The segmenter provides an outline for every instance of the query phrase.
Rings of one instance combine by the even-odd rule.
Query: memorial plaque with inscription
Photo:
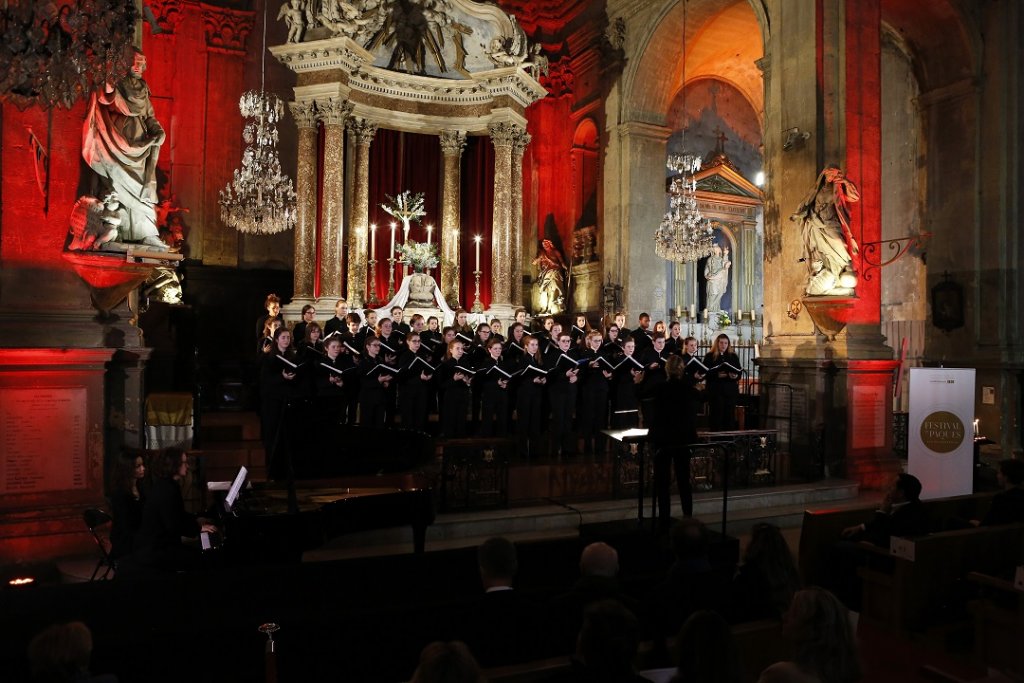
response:
[[[87,389],[83,387],[41,387],[37,388],[5,388],[0,394],[0,423],[4,437],[4,454],[0,467],[0,496],[28,494],[52,491],[80,490],[87,488]]]
[[[887,405],[886,401],[887,387],[879,385],[877,386],[869,385],[867,386],[854,386],[852,392],[851,419],[851,448],[857,449],[883,448],[886,444],[886,415]]]

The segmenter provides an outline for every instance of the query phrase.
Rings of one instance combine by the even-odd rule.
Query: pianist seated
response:
[[[201,552],[198,545],[183,543],[183,537],[195,538],[202,532],[215,533],[217,528],[205,520],[189,513],[185,510],[180,481],[188,474],[189,457],[182,449],[170,448],[159,453],[153,462],[154,477],[143,504],[141,525],[135,543],[135,551],[132,563],[137,570],[174,572],[197,568],[201,561]]]

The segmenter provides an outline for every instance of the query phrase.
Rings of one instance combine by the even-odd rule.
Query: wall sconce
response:
[[[782,131],[786,141],[783,144],[783,151],[789,151],[795,148],[802,147],[804,142],[810,138],[811,133],[806,131],[801,131],[798,126]]]

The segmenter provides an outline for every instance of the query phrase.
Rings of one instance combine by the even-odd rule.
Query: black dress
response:
[[[478,370],[476,377],[480,388],[481,403],[480,422],[478,433],[482,437],[505,436],[508,430],[509,400],[509,386],[512,380],[510,371],[502,361],[495,362],[492,358],[488,357],[476,366]],[[505,382],[504,388],[498,382]]]
[[[407,348],[397,362],[401,371],[398,380],[398,406],[402,427],[422,431],[426,430],[429,406],[430,388],[430,378],[434,374],[428,353],[421,345],[421,353],[417,355]],[[429,379],[423,380],[425,374]]]
[[[516,389],[516,405],[517,421],[516,430],[519,441],[520,452],[528,457],[542,454],[541,432],[544,418],[543,410],[545,393],[545,385],[534,380],[547,377],[543,361],[538,362],[535,357],[523,354],[517,369],[521,373],[517,376]]]
[[[575,436],[573,429],[573,417],[576,405],[579,376],[579,366],[576,362],[576,351],[566,354],[558,353],[549,365],[552,369],[548,376],[547,386],[551,415],[551,437],[553,446],[564,455],[574,454],[576,449]]]
[[[583,439],[583,453],[588,454],[595,451],[600,454],[604,452],[605,439],[601,433],[608,426],[608,405],[610,380],[603,373],[609,369],[599,360],[601,356],[590,349],[579,356],[589,361],[581,367],[579,386],[578,432]]]
[[[391,376],[393,382],[396,378],[394,372],[383,367],[383,360],[380,355],[373,357],[366,353],[360,362],[356,373],[359,377],[359,397],[360,425],[383,428],[386,422],[386,412],[388,400],[388,389],[380,380],[380,376]]]
[[[288,352],[283,356],[275,351],[266,355],[261,364],[260,383],[261,413],[261,433],[264,445],[266,465],[268,476],[275,478],[282,473],[280,454],[284,452],[284,439],[280,436],[282,428],[285,423],[285,412],[289,402],[292,398],[303,393],[298,389],[303,379],[298,369],[291,366],[288,362],[298,364],[298,359],[294,352]],[[292,379],[287,379],[284,375],[285,371],[296,376]]]
[[[182,537],[196,537],[201,530],[196,517],[186,512],[180,487],[177,481],[169,477],[154,481],[148,490],[143,508],[139,531],[136,537],[134,559],[139,567],[158,570],[176,571],[194,568],[200,563],[200,551],[196,548],[183,545]]]
[[[709,369],[706,376],[706,396],[709,406],[709,428],[713,431],[728,431],[737,429],[735,415],[739,394],[738,378],[731,378],[729,374],[738,374],[733,369],[725,367],[722,363],[727,363],[735,368],[740,368],[740,361],[735,353],[728,351],[716,357],[713,352],[706,355],[703,362]]]
[[[110,498],[112,517],[112,523],[110,535],[111,546],[110,555],[115,560],[131,554],[134,548],[135,537],[141,527],[143,503],[142,498],[137,498],[129,492],[125,491],[112,493]]]
[[[691,408],[695,390],[690,380],[685,375],[682,379],[670,378],[656,386],[651,396],[652,401],[650,413],[649,440],[655,452],[654,471],[654,485],[657,499],[659,523],[666,527],[671,517],[670,482],[671,469],[675,469],[676,479],[684,515],[688,517],[692,516],[693,505],[690,481],[690,451],[688,446],[697,442],[696,417]]]
[[[441,394],[440,409],[441,434],[447,438],[459,438],[467,436],[468,432],[467,426],[468,422],[467,417],[471,395],[470,386],[462,379],[456,379],[455,374],[467,374],[460,368],[473,369],[468,367],[469,363],[467,356],[463,355],[461,359],[448,358],[439,367],[437,373],[439,390]]]

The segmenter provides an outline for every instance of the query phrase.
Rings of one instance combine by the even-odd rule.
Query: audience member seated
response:
[[[558,631],[557,638],[570,650],[582,625],[584,612],[587,606],[595,602],[611,599],[620,602],[636,615],[639,611],[639,605],[636,600],[626,595],[620,585],[618,577],[619,569],[619,560],[617,551],[607,543],[598,542],[586,546],[581,554],[580,565],[581,576],[569,591],[556,597],[551,604],[553,622]]]
[[[459,641],[445,642],[436,641],[426,646],[421,652],[418,666],[410,683],[483,683],[485,679],[477,662],[465,644]]]
[[[849,612],[833,594],[815,586],[797,592],[783,622],[783,635],[793,643],[795,655],[792,661],[779,662],[768,667],[760,674],[759,683],[854,683],[861,680],[861,666]]]
[[[639,647],[639,624],[635,616],[619,602],[607,600],[592,604],[585,612],[582,626],[577,641],[576,651],[569,669],[554,675],[550,680],[556,683],[650,683],[635,672],[634,663]]]
[[[883,499],[881,506],[867,522],[844,529],[842,536],[847,539],[855,541],[867,541],[875,545],[888,548],[891,536],[906,537],[925,535],[931,531],[931,525],[927,514],[920,501],[922,486],[920,481],[912,475],[900,472]]]
[[[117,676],[109,675],[92,676],[88,670],[93,647],[92,633],[83,622],[71,622],[63,624],[55,624],[48,627],[33,638],[28,647],[28,656],[32,678],[35,683],[117,683]]]
[[[162,571],[180,571],[199,567],[202,553],[197,546],[185,546],[181,537],[196,537],[201,532],[217,532],[216,527],[199,518],[186,512],[179,482],[187,475],[189,460],[186,452],[177,448],[168,448],[158,455],[154,463],[154,477],[143,507],[141,525],[135,544],[134,560],[139,569]]]
[[[729,614],[731,621],[737,623],[762,619],[780,619],[789,606],[794,593],[800,588],[800,577],[790,549],[778,526],[766,523],[757,523],[752,529],[751,537],[744,554],[743,561],[732,583]]]
[[[695,613],[685,622],[676,637],[673,649],[677,670],[671,683],[740,683],[746,679],[740,658],[729,625],[721,615],[714,611],[704,610]]]
[[[146,471],[143,456],[129,453],[120,455],[113,470],[109,488],[109,498],[111,506],[112,522],[110,537],[111,545],[110,558],[117,560],[130,554],[133,550],[134,538],[141,526],[143,501],[141,488]]]
[[[661,646],[679,631],[684,622],[695,612],[706,609],[725,610],[726,592],[732,574],[731,570],[726,574],[713,568],[709,558],[709,541],[706,528],[700,521],[692,518],[684,518],[681,523],[672,529],[672,546],[674,560],[665,580],[653,589],[648,602],[648,609],[656,648]]]
[[[990,510],[981,520],[971,520],[971,524],[975,526],[992,526],[1019,523],[1024,522],[1024,460],[1005,459],[1000,462],[997,474],[997,480],[1004,490],[993,497]]]
[[[543,624],[542,613],[539,606],[521,596],[512,586],[518,567],[516,548],[512,542],[502,537],[492,537],[479,546],[477,554],[478,566],[484,594],[472,604],[462,624],[461,639],[468,645],[481,665],[487,668],[519,663],[538,658],[543,636],[541,632]]]

